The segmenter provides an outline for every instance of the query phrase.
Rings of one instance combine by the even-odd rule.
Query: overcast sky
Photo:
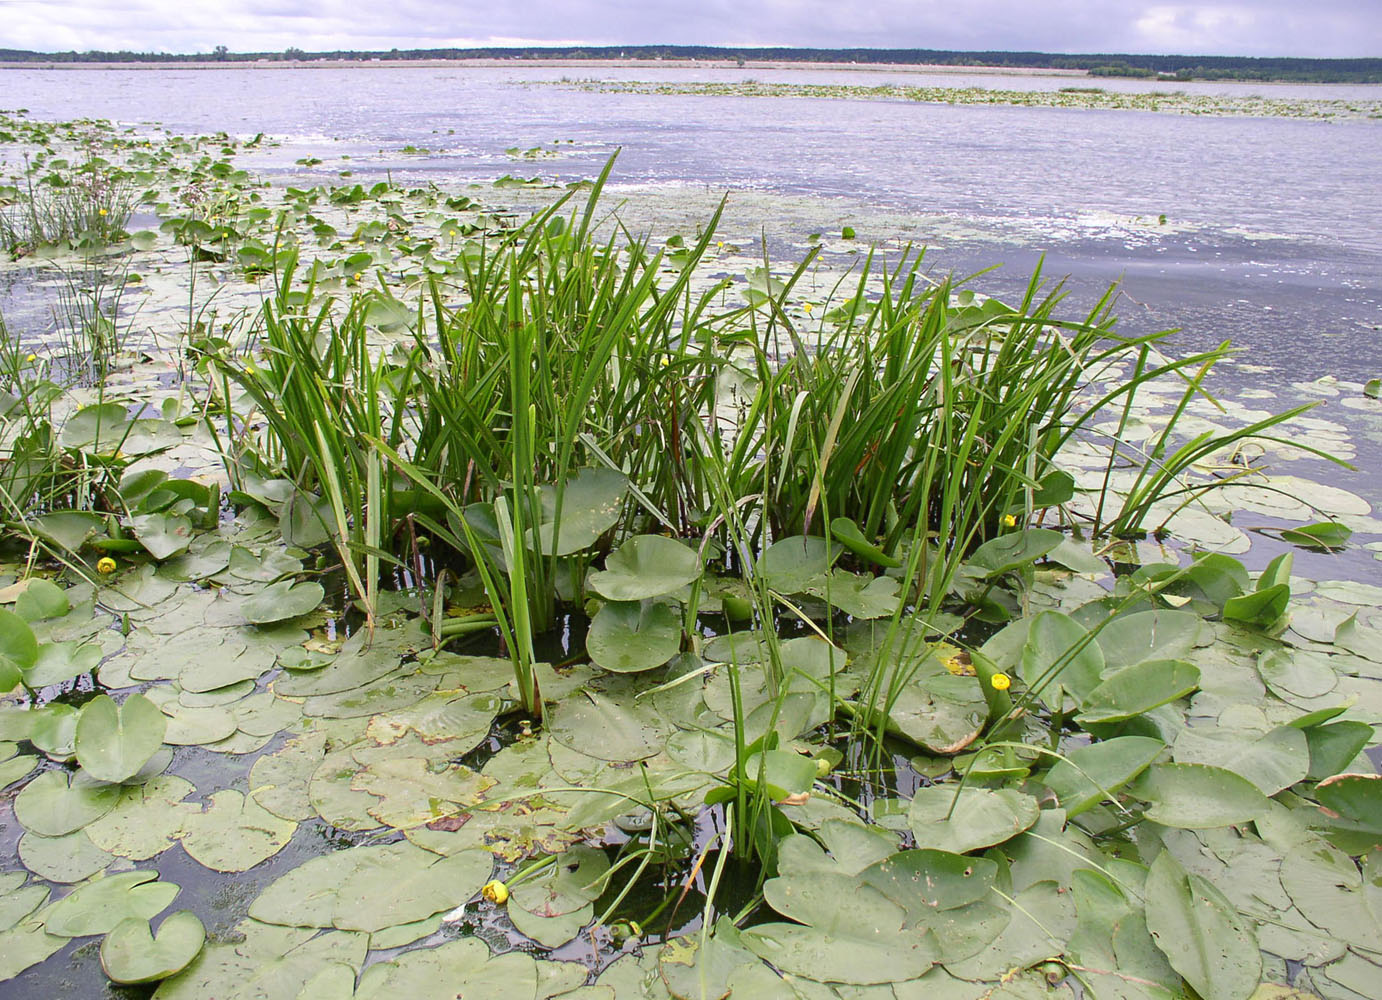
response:
[[[206,53],[219,44],[236,51],[420,48],[525,45],[683,44],[966,49],[1338,57],[1382,56],[1382,0],[1229,0],[1201,3],[1148,0],[528,0],[319,0],[313,3],[267,0],[0,0],[0,47],[50,51],[98,49]]]

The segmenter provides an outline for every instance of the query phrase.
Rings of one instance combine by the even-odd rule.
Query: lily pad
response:
[[[283,580],[272,584],[246,601],[242,607],[246,621],[255,624],[267,624],[296,618],[315,610],[324,599],[325,593],[320,583],[314,581],[300,582]]]
[[[1146,818],[1166,826],[1187,829],[1204,829],[1248,822],[1266,811],[1268,800],[1258,788],[1245,778],[1225,769],[1203,764],[1177,763],[1152,765],[1129,789],[1131,794],[1149,802]]]
[[[148,920],[136,917],[127,918],[115,926],[103,940],[100,951],[101,965],[110,979],[120,984],[134,984],[158,981],[177,973],[190,964],[201,950],[205,940],[205,930],[200,920],[191,911],[183,910],[172,914],[163,920],[155,937]]]
[[[96,784],[80,774],[70,776],[63,771],[48,771],[35,777],[17,796],[14,803],[15,816],[26,830],[42,836],[59,837],[81,829],[115,808],[122,791],[116,786]]]
[[[18,842],[18,854],[25,867],[42,878],[59,883],[75,883],[90,877],[103,870],[114,860],[113,856],[95,845],[81,830],[59,837],[45,837],[32,833],[25,833]]]
[[[639,535],[631,538],[607,557],[604,570],[590,573],[587,582],[592,589],[610,601],[621,602],[639,601],[668,594],[690,584],[701,576],[703,569],[700,558],[694,549],[673,539],[657,535]]]
[[[100,695],[83,705],[76,727],[75,742],[76,752],[84,770],[100,780],[119,783],[135,776],[162,746],[168,719],[149,699],[139,694],[131,694],[121,705],[107,695]]]
[[[587,651],[594,662],[605,669],[620,673],[629,673],[652,669],[667,662],[680,651],[682,626],[680,614],[668,604],[652,600],[640,602],[613,602],[603,605],[593,619],[586,637]]]
[[[288,844],[297,828],[297,823],[280,818],[267,811],[254,800],[235,790],[228,789],[213,793],[205,811],[188,815],[185,822],[185,832],[181,838],[182,846],[192,858],[204,866],[222,872],[242,872],[254,867],[280,851]]]
[[[73,892],[50,906],[43,915],[44,926],[49,933],[67,937],[76,937],[107,933],[127,917],[150,919],[168,906],[178,894],[180,888],[172,883],[157,881],[158,873],[149,871],[132,871],[97,878],[78,886]]]
[[[933,785],[918,789],[912,800],[908,815],[908,822],[918,848],[930,848],[958,854],[1004,842],[1030,827],[1037,819],[1040,811],[1037,800],[1013,789],[994,790],[971,786],[962,789],[946,785]]]
[[[1056,795],[1060,805],[1071,818],[1095,806],[1142,773],[1160,754],[1165,746],[1160,740],[1146,737],[1126,736],[1075,748],[1068,752],[1065,760],[1058,761],[1042,780]]]
[[[1247,1000],[1257,988],[1262,976],[1261,954],[1251,928],[1219,890],[1201,876],[1186,873],[1167,850],[1162,852],[1150,867],[1145,886],[1147,925],[1156,943],[1171,964],[1201,996],[1225,1000]]]
[[[418,921],[466,902],[475,896],[492,871],[492,856],[485,850],[467,850],[443,858],[404,842],[384,845],[356,847],[309,860],[272,883],[251,905],[250,916],[266,922],[301,927],[325,927],[374,932],[396,925]]]
[[[1188,695],[1200,685],[1200,670],[1184,660],[1143,660],[1109,674],[1081,700],[1080,722],[1084,724],[1106,723],[1126,720]]]
[[[137,539],[155,559],[166,560],[185,551],[190,544],[193,536],[193,528],[190,519],[185,516],[161,512],[136,516],[132,520],[131,525]]]

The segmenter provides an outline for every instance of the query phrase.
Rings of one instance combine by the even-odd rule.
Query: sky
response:
[[[223,45],[234,51],[320,50],[552,45],[701,44],[705,45],[961,49],[1328,57],[1382,57],[1382,0],[1228,0],[1201,4],[1152,0],[521,0],[386,0],[380,3],[357,0],[227,0],[0,0],[0,48],[58,51],[95,49],[197,53]]]

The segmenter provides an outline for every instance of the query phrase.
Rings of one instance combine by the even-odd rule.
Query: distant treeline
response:
[[[74,63],[97,62],[155,62],[159,63],[348,60],[542,59],[599,60],[638,59],[800,62],[804,63],[845,62],[868,64],[929,64],[978,67],[1077,69],[1104,76],[1364,83],[1382,83],[1382,58],[1333,59],[1115,54],[1059,54],[1036,52],[968,51],[913,49],[734,48],[705,46],[649,45],[641,46],[474,48],[307,52],[293,47],[281,52],[231,52],[219,45],[212,53],[180,54],[94,51],[45,53],[0,48],[0,61]]]

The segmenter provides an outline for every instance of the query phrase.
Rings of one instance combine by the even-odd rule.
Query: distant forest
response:
[[[154,62],[158,63],[353,60],[537,59],[602,60],[637,59],[800,62],[805,63],[839,62],[867,64],[930,64],[977,67],[1078,69],[1094,75],[1178,79],[1366,83],[1382,83],[1382,58],[1333,59],[1115,54],[1060,54],[1036,52],[969,51],[919,49],[736,48],[703,46],[650,45],[646,46],[473,48],[307,52],[293,47],[281,52],[232,52],[220,45],[212,53],[182,54],[95,51],[46,53],[0,48],[0,62],[88,63],[93,62]]]

